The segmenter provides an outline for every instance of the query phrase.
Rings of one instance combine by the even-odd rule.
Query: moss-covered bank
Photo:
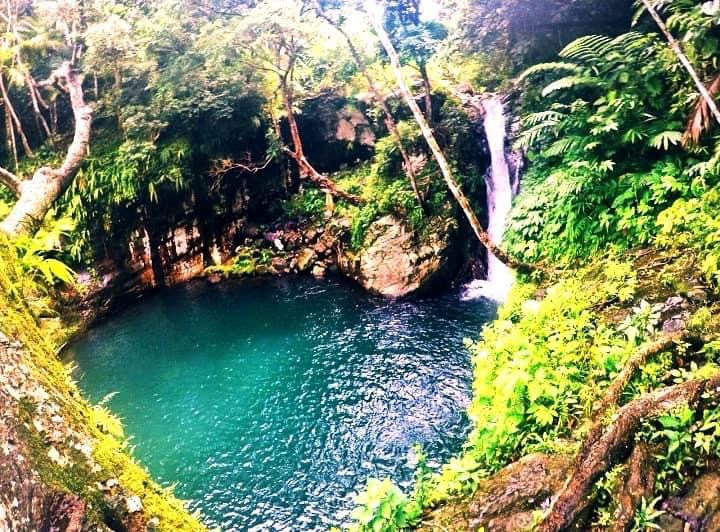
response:
[[[172,492],[157,485],[132,458],[119,421],[101,405],[93,406],[84,399],[56,354],[58,346],[54,339],[63,338],[60,330],[43,327],[33,306],[38,300],[39,288],[22,272],[14,248],[2,239],[0,243],[0,383],[0,433],[3,443],[0,464],[0,528],[7,530],[60,529],[166,530],[200,530],[204,528],[196,516],[191,516]]]

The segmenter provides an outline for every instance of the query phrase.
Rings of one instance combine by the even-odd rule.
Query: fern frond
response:
[[[556,128],[558,124],[555,122],[550,121],[539,123],[522,132],[516,143],[517,148],[528,149],[536,145],[541,138],[549,134],[556,135],[557,131]]]
[[[522,81],[535,74],[560,71],[569,71],[576,72],[580,71],[580,67],[576,64],[565,62],[548,62],[534,65],[525,70],[518,78],[518,81]]]
[[[584,141],[583,137],[573,136],[561,138],[556,141],[549,147],[543,151],[543,156],[549,157],[560,156],[577,149],[581,148]]]
[[[601,35],[588,35],[579,38],[567,45],[560,53],[560,57],[587,62],[593,63],[603,56],[603,52],[612,42],[612,38]]]
[[[649,139],[649,145],[656,149],[668,150],[671,145],[678,145],[682,141],[683,133],[676,131],[664,131],[655,135]]]
[[[583,85],[592,85],[597,86],[601,83],[598,78],[590,76],[567,76],[553,82],[544,88],[542,92],[542,96],[545,97],[559,90],[563,90]]]
[[[522,119],[522,125],[526,127],[531,127],[543,122],[556,124],[568,116],[567,115],[557,111],[547,110],[529,114]]]
[[[632,31],[613,38],[601,35],[590,35],[579,38],[569,44],[560,53],[561,57],[591,65],[610,62],[626,61],[627,57],[646,50],[653,37],[636,31]]]

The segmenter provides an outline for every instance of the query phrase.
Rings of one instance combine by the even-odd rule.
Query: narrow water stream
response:
[[[344,283],[295,278],[268,282],[231,283],[213,286],[198,282],[158,293],[96,328],[65,352],[77,365],[79,384],[94,401],[116,391],[109,407],[123,418],[128,434],[134,438],[136,456],[162,484],[177,483],[176,493],[203,514],[208,525],[227,530],[322,530],[345,519],[352,506],[352,495],[371,476],[389,476],[407,487],[413,475],[407,456],[414,442],[422,443],[435,465],[459,449],[469,427],[464,411],[469,401],[471,368],[463,337],[476,338],[483,324],[492,318],[496,308],[486,300],[462,301],[454,295],[429,300],[393,302],[375,299]]]

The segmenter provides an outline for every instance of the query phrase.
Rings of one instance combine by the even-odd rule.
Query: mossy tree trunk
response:
[[[30,180],[22,180],[3,168],[0,172],[0,181],[11,189],[16,195],[18,199],[8,216],[0,223],[0,230],[12,237],[32,234],[40,224],[52,205],[66,190],[79,170],[88,152],[91,134],[92,108],[85,102],[83,90],[83,77],[72,62],[66,61],[50,78],[39,85],[44,86],[59,85],[68,92],[75,122],[74,136],[62,165],[58,168],[43,167],[37,170]]]

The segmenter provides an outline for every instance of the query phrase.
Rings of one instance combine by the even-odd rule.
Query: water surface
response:
[[[212,286],[199,282],[157,293],[96,328],[66,352],[75,361],[80,385],[94,402],[115,391],[109,407],[124,419],[127,434],[134,438],[136,456],[162,484],[177,483],[176,494],[201,511],[208,525],[227,530],[323,530],[347,518],[353,495],[369,476],[389,476],[407,487],[414,473],[407,456],[414,442],[420,442],[436,464],[458,450],[469,428],[464,412],[470,397],[470,362],[462,337],[475,337],[496,310],[487,300],[461,301],[455,295],[429,300],[392,302],[369,297],[352,286],[338,282],[294,278],[264,282],[239,282]]]

